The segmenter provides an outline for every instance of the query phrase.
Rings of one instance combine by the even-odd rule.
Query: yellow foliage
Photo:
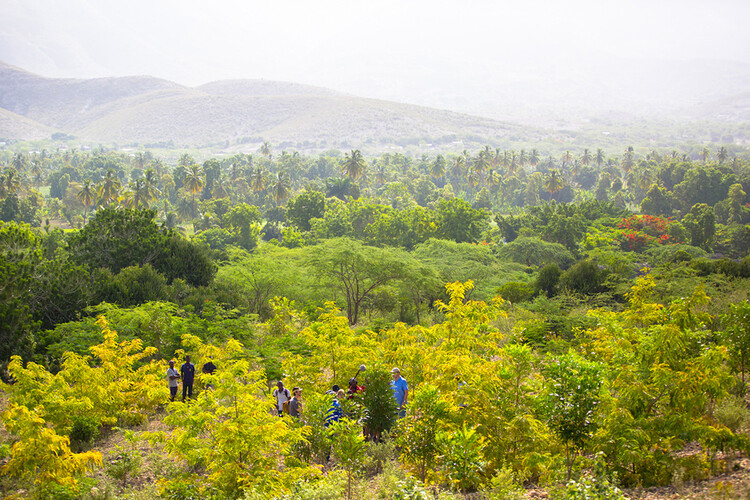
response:
[[[80,453],[72,453],[69,446],[69,439],[56,433],[35,410],[30,410],[24,406],[13,405],[2,415],[7,432],[17,440],[11,448],[11,459],[2,467],[2,473],[16,477],[24,477],[33,476],[35,483],[40,484],[56,483],[76,487],[78,477],[94,466],[102,466],[102,454],[95,451]]]

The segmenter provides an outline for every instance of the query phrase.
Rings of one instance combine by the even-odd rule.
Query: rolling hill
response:
[[[46,78],[0,62],[0,137],[18,140],[35,139],[56,131],[63,132],[84,141],[125,144],[169,143],[178,146],[230,145],[263,142],[302,144],[310,149],[367,145],[380,149],[396,144],[447,143],[464,140],[481,143],[527,139],[532,140],[538,131],[487,118],[382,100],[362,98],[317,87],[261,80],[236,80],[215,82],[192,88],[150,77],[99,78],[86,80]]]

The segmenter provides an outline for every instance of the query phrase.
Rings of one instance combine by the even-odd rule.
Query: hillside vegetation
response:
[[[7,496],[42,498],[239,498],[254,499],[427,498],[499,500],[547,495],[554,499],[625,498],[625,491],[670,487],[679,493],[705,483],[728,498],[745,498],[748,482],[743,466],[750,452],[750,412],[746,403],[750,321],[750,163],[745,149],[731,145],[683,151],[627,147],[614,157],[600,148],[551,152],[486,148],[445,155],[364,154],[358,149],[311,155],[276,150],[266,141],[256,152],[197,162],[189,153],[172,162],[147,151],[30,151],[0,154],[0,373],[5,381],[0,489]],[[169,359],[181,364],[190,355],[198,370],[193,395],[171,401],[166,376]],[[272,390],[279,383],[302,390],[302,418],[276,415]],[[390,384],[396,366],[408,382],[407,402],[399,409]],[[346,388],[354,377],[352,395],[333,397],[334,385]],[[210,374],[200,369],[212,359],[217,369]]]

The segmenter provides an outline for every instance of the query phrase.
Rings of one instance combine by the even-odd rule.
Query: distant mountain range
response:
[[[76,141],[134,147],[215,148],[226,150],[254,151],[266,140],[276,148],[311,152],[329,149],[359,148],[367,152],[381,152],[411,147],[456,151],[489,145],[502,148],[540,147],[541,151],[595,146],[620,152],[624,144],[648,143],[673,148],[678,142],[699,143],[728,141],[743,145],[750,143],[750,71],[743,67],[722,71],[710,66],[706,70],[715,70],[712,79],[702,79],[682,66],[667,66],[671,85],[655,92],[656,79],[641,84],[651,89],[650,100],[637,100],[635,89],[622,78],[620,91],[603,84],[600,92],[589,91],[590,108],[582,94],[592,83],[558,87],[558,97],[543,93],[541,81],[525,90],[508,88],[499,93],[476,89],[476,102],[486,101],[486,107],[472,111],[480,116],[379,99],[364,98],[315,86],[263,80],[236,80],[218,81],[191,88],[170,81],[144,76],[80,79],[46,78],[0,62],[0,141],[49,139],[55,134],[76,137]],[[677,137],[671,130],[675,123],[700,125],[682,126]],[[535,112],[539,119],[523,120]]]
[[[0,62],[0,138],[15,140],[44,139],[57,131],[90,142],[145,145],[168,144],[178,147],[220,145],[225,147],[269,141],[273,144],[286,143],[300,149],[344,148],[368,145],[381,150],[393,145],[428,143],[455,143],[463,140],[482,143],[523,139],[533,140],[538,131],[495,120],[418,106],[358,97],[312,86],[261,80],[220,81],[190,88],[168,81],[144,76],[86,79],[51,79]]]

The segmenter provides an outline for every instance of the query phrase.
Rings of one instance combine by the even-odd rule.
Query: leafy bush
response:
[[[83,444],[90,444],[99,435],[100,429],[100,422],[96,417],[88,415],[80,415],[73,418],[73,424],[69,436],[72,442]]]
[[[407,479],[398,483],[398,488],[393,495],[393,500],[431,500],[432,496],[415,480],[412,478],[407,478]]]
[[[593,262],[589,260],[585,260],[577,263],[569,269],[560,277],[560,286],[571,291],[583,294],[590,295],[603,292],[606,289],[604,285],[608,274],[605,269],[601,269]]]
[[[520,500],[525,497],[524,490],[515,479],[515,475],[510,469],[502,469],[491,479],[490,483],[482,492],[486,500]]]
[[[511,303],[517,303],[529,301],[533,296],[535,291],[534,287],[530,284],[522,282],[508,282],[498,288],[496,293]]]
[[[555,500],[626,500],[627,497],[622,492],[616,485],[612,477],[607,473],[603,455],[599,453],[596,458],[592,475],[576,481],[569,481],[563,489],[556,492],[551,496]]]
[[[391,375],[389,371],[381,365],[377,365],[367,369],[365,380],[365,390],[362,396],[362,402],[365,408],[365,413],[364,422],[372,437],[379,437],[382,433],[390,430],[396,421],[397,405],[391,384]]]
[[[484,475],[485,462],[482,454],[483,438],[473,429],[464,427],[452,432],[446,431],[439,433],[437,437],[438,443],[441,472],[444,478],[451,488],[463,492],[474,490],[478,488],[484,480]]]

